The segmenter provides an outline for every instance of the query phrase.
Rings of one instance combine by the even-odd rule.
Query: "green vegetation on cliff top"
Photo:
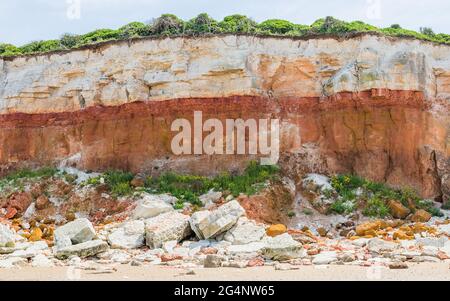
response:
[[[309,25],[295,24],[285,20],[273,19],[258,23],[243,15],[233,15],[225,17],[222,21],[217,21],[204,13],[188,21],[184,21],[171,14],[164,14],[148,24],[137,22],[130,23],[116,30],[110,29],[99,29],[83,35],[65,34],[58,40],[36,41],[19,47],[9,44],[0,43],[0,56],[4,57],[71,49],[106,41],[117,40],[123,40],[140,37],[158,37],[183,35],[188,36],[201,36],[224,33],[234,33],[260,35],[271,35],[295,37],[301,37],[327,35],[331,35],[339,37],[344,37],[349,34],[365,32],[376,33],[394,37],[411,37],[416,39],[450,45],[450,34],[435,34],[431,28],[421,28],[419,32],[401,28],[397,23],[387,28],[379,28],[360,21],[347,22],[330,17],[320,19]]]

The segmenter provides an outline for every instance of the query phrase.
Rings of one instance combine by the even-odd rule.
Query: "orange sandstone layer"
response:
[[[281,145],[280,164],[287,174],[296,177],[306,172],[332,173],[353,172],[377,181],[384,181],[393,186],[409,186],[416,189],[425,197],[439,199],[450,197],[450,184],[449,109],[444,104],[439,112],[432,111],[422,92],[373,89],[368,91],[353,93],[342,92],[326,98],[312,97],[282,97],[270,98],[254,96],[238,96],[219,98],[196,98],[134,102],[116,106],[92,106],[82,110],[71,112],[32,114],[16,113],[0,115],[0,170],[3,174],[15,168],[49,165],[63,165],[89,170],[123,169],[151,174],[171,170],[209,175],[223,171],[241,170],[254,155],[173,155],[170,142],[176,133],[171,131],[171,123],[179,117],[193,121],[193,111],[202,111],[204,120],[210,118],[226,119],[279,118],[281,127]]]

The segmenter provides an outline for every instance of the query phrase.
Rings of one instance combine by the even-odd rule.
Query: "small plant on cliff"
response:
[[[356,210],[356,206],[355,202],[351,200],[347,200],[341,199],[342,200],[338,200],[333,203],[330,208],[330,211],[339,214],[349,214],[355,211]]]
[[[382,200],[378,197],[375,196],[368,200],[368,201],[364,210],[363,209],[363,213],[365,216],[374,217],[379,217],[383,218],[389,215],[389,209],[386,204],[385,201]]]
[[[349,204],[351,200],[355,205],[361,202],[366,204],[363,213],[369,216],[382,217],[386,216],[389,212],[387,202],[391,200],[396,200],[402,203],[405,207],[409,207],[411,210],[420,209],[425,210],[435,216],[439,216],[443,214],[434,206],[433,202],[421,199],[415,190],[408,187],[401,189],[393,189],[382,183],[373,182],[354,175],[336,175],[331,178],[331,184],[333,188],[337,193],[340,198],[330,207],[331,211],[341,214],[350,212],[345,208],[344,204]],[[333,196],[330,192],[326,197],[331,200]]]
[[[104,175],[105,182],[108,186],[113,194],[117,196],[122,196],[126,195],[131,194],[133,190],[130,183],[133,178],[133,174],[128,172],[124,172],[115,170],[110,170],[112,171],[107,171]]]
[[[354,199],[350,196],[354,195],[354,190],[358,188],[363,186],[365,182],[365,180],[360,177],[353,175],[336,175],[331,178],[331,184],[334,189],[342,196],[346,196],[345,199]]]
[[[450,210],[450,201],[445,202],[442,206],[442,209],[446,210]]]
[[[131,194],[133,192],[133,188],[131,187],[130,183],[124,182],[120,182],[122,183],[117,183],[117,184],[111,187],[111,193],[116,196],[123,196]]]
[[[244,193],[250,195],[254,194],[259,191],[263,187],[260,185],[269,180],[274,179],[275,175],[279,172],[279,168],[275,165],[267,166],[259,165],[256,161],[251,162],[242,175],[232,175],[228,173],[224,173],[213,179],[214,188],[224,191],[229,190],[234,196],[238,196],[240,193]]]
[[[310,208],[306,208],[302,210],[302,213],[308,216],[310,216],[314,214],[313,210],[309,209]]]
[[[230,191],[235,197],[242,193],[251,195],[259,191],[259,190],[267,180],[274,179],[279,169],[275,166],[262,166],[252,161],[242,174],[232,175],[228,173],[224,173],[212,178],[192,175],[181,175],[173,173],[165,173],[158,177],[151,177],[147,178],[145,185],[149,192],[165,193],[169,193],[185,202],[189,202],[195,205],[201,205],[198,197],[212,189],[219,191]]]
[[[0,200],[2,195],[7,195],[13,191],[20,192],[25,191],[25,187],[27,183],[34,182],[40,179],[40,178],[45,179],[49,178],[53,176],[58,175],[57,169],[50,167],[43,167],[45,168],[33,169],[23,169],[15,171],[0,179]]]
[[[48,167],[43,167],[45,168],[33,169],[35,170],[28,169],[24,169],[16,171],[6,176],[5,179],[8,181],[12,181],[24,178],[37,178],[41,177],[44,178],[48,178],[53,176],[57,173],[57,169],[56,168]]]

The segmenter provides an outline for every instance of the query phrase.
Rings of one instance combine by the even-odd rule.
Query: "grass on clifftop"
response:
[[[43,41],[35,41],[19,47],[10,44],[0,43],[0,56],[4,57],[71,49],[106,41],[117,40],[124,40],[132,38],[149,36],[158,37],[183,35],[194,36],[203,36],[211,34],[228,33],[240,33],[258,35],[280,35],[294,37],[299,37],[315,35],[324,35],[345,36],[350,33],[367,32],[379,33],[387,36],[400,37],[412,37],[417,39],[450,45],[450,35],[441,33],[436,35],[431,28],[424,27],[418,32],[402,28],[397,24],[384,28],[379,28],[360,21],[347,22],[330,17],[322,18],[309,25],[295,24],[286,20],[270,19],[260,23],[254,21],[246,16],[237,14],[225,17],[222,21],[216,21],[203,12],[191,20],[185,21],[172,14],[164,14],[147,24],[139,22],[133,22],[116,29],[100,29],[81,35],[65,34],[59,39]]]

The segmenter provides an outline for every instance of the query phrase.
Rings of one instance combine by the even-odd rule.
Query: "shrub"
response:
[[[369,24],[367,24],[361,21],[354,21],[352,22],[346,23],[345,26],[347,32],[367,32],[371,31],[376,32],[380,30],[376,27]]]
[[[302,210],[303,214],[308,215],[308,216],[313,215],[313,211],[311,209],[307,208],[306,208]]]
[[[291,36],[302,36],[310,34],[330,34],[339,36],[352,32],[378,32],[387,36],[400,37],[411,37],[422,40],[450,44],[450,34],[435,34],[431,28],[424,27],[418,32],[401,28],[400,24],[394,24],[387,28],[378,28],[360,21],[346,22],[332,17],[328,17],[317,20],[310,26],[291,23],[285,20],[275,19],[267,20],[258,25],[255,21],[243,15],[236,14],[226,17],[219,23],[203,12],[196,17],[186,22],[171,14],[163,14],[149,25],[139,22],[132,22],[116,30],[108,29],[101,29],[82,35],[64,34],[60,40],[41,41],[35,42],[19,47],[8,44],[0,44],[0,56],[12,56],[22,54],[46,52],[54,50],[75,48],[81,46],[110,40],[127,39],[135,37],[154,35],[154,36],[188,34],[197,35],[222,32],[227,33],[272,34]]]
[[[292,218],[296,216],[296,213],[293,211],[289,211],[287,214],[288,218]]]
[[[229,16],[228,16],[224,18],[222,22],[219,23],[222,32],[233,33],[255,33],[257,30],[257,23],[251,19],[246,16],[237,14]]]
[[[196,17],[197,18],[192,19],[186,23],[186,26],[185,33],[190,34],[212,33],[216,33],[220,32],[220,28],[218,24],[218,22],[211,18],[208,14],[204,13],[200,14]]]
[[[311,32],[314,33],[318,34],[333,33],[340,33],[345,32],[345,22],[334,18],[332,17],[327,17],[324,19],[320,19],[315,21],[311,26]]]
[[[295,23],[293,29],[285,33],[286,36],[302,36],[308,34],[310,30],[310,26],[306,25],[296,24]]]
[[[81,37],[78,35],[67,33],[60,38],[60,44],[66,48],[70,49],[75,47],[80,43]]]
[[[364,208],[363,213],[365,216],[374,217],[382,217],[380,218],[386,217],[389,213],[389,209],[386,205],[384,201],[379,198],[379,197],[375,196],[370,199],[369,200],[366,205],[365,210]]]
[[[444,215],[443,213],[439,208],[435,207],[429,207],[427,211],[433,216],[439,217],[443,217]]]
[[[173,14],[163,14],[152,23],[151,32],[152,34],[157,35],[174,35],[183,33],[184,29],[184,22]]]
[[[120,38],[119,37],[119,30],[104,29],[100,29],[91,32],[84,35],[80,36],[79,46],[83,45],[101,42],[104,41],[112,40]]]
[[[151,30],[150,26],[140,22],[132,22],[118,29],[119,33],[118,34],[119,39],[127,39],[135,37],[143,36],[147,36],[151,34]]]
[[[59,40],[49,40],[47,41],[38,41],[32,42],[23,46],[19,48],[21,52],[25,54],[30,53],[40,53],[63,49]]]
[[[421,27],[420,29],[420,33],[421,33],[428,36],[434,36],[435,34],[433,30],[431,28],[427,27]]]
[[[337,200],[332,204],[330,208],[331,212],[334,212],[340,214],[348,214],[354,212],[356,208],[356,203],[350,200]]]
[[[286,34],[286,33],[294,30],[295,29],[295,25],[289,21],[277,19],[270,19],[272,20],[267,20],[258,25],[258,29],[264,32],[267,32],[271,34]]]
[[[101,176],[97,176],[99,177],[93,177],[86,180],[83,184],[84,185],[98,185],[100,184],[100,180]]]
[[[400,202],[405,206],[413,210],[414,208],[426,210],[434,216],[441,216],[442,214],[438,208],[434,207],[434,203],[430,200],[421,199],[414,189],[407,187],[400,190],[390,188],[382,183],[374,182],[352,175],[336,175],[331,178],[332,191],[324,191],[323,194],[327,199],[339,198],[330,208],[331,211],[341,214],[350,212],[345,207],[345,205],[350,206],[351,202],[356,206],[355,199],[368,200],[362,213],[369,216],[382,217],[387,215],[389,211],[386,205],[389,200],[396,200]],[[355,192],[357,188],[361,189],[362,194],[358,197]],[[334,190],[337,195],[333,195]]]
[[[185,202],[189,202],[195,205],[201,205],[198,197],[203,194],[212,189],[219,191],[230,191],[233,195],[237,196],[241,193],[245,193],[249,195],[253,194],[259,191],[265,181],[275,178],[276,173],[278,173],[278,167],[274,166],[263,166],[259,165],[255,162],[251,162],[242,175],[231,175],[227,172],[213,178],[191,175],[181,175],[173,173],[166,173],[158,177],[151,177],[147,178],[145,185],[150,192],[165,193],[169,193]]]
[[[29,169],[24,169],[17,171],[14,172],[6,176],[5,178],[7,181],[16,180],[24,178],[37,178],[41,177],[46,178],[50,177],[56,174],[57,173],[57,169],[52,167],[46,167],[42,168],[33,170]]]
[[[131,194],[133,190],[130,184],[131,183],[124,182],[120,182],[111,187],[111,193],[116,196],[123,196]]]
[[[18,55],[22,53],[22,52],[20,49],[13,45],[9,44],[0,43],[0,56],[9,56]]]
[[[331,178],[331,184],[334,189],[341,195],[343,196],[347,196],[346,199],[350,199],[351,196],[354,195],[354,190],[358,188],[363,186],[365,184],[365,180],[357,176],[353,175],[336,175]]]
[[[413,37],[418,39],[431,41],[432,39],[431,37],[414,31],[400,28],[390,28],[392,27],[388,28],[380,29],[380,32],[387,35],[392,36],[396,36]]]
[[[110,170],[112,171],[108,171],[104,174],[105,182],[108,186],[113,194],[117,196],[121,196],[131,194],[132,190],[130,183],[133,178],[134,177],[132,173],[119,171],[115,170]]]
[[[311,26],[310,33],[321,34],[343,34],[351,32],[358,32],[379,31],[377,27],[367,24],[361,21],[346,22],[341,20],[336,19],[332,17],[327,17],[324,19],[320,19],[315,22]]]
[[[174,204],[173,208],[174,206],[174,209],[179,210],[184,208],[184,203],[181,199],[181,201],[179,200]]]

